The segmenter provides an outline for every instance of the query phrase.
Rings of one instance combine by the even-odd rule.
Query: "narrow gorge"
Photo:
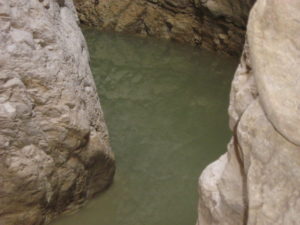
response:
[[[0,0],[0,225],[188,225],[300,225],[299,213],[300,155],[298,128],[300,106],[298,81],[300,74],[300,0],[73,0]],[[229,129],[227,109],[229,113]]]

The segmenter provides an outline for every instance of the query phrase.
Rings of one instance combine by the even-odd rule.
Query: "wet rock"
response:
[[[270,225],[287,225],[300,223],[298,213],[300,209],[299,199],[300,171],[300,155],[299,130],[297,126],[299,122],[299,97],[300,91],[298,83],[299,76],[300,28],[300,1],[292,0],[287,4],[281,1],[265,0],[258,0],[251,12],[247,32],[247,41],[241,61],[233,80],[232,85],[229,110],[230,120],[230,126],[233,132],[233,137],[228,147],[228,151],[219,159],[204,170],[199,180],[199,190],[200,196],[198,225],[255,225],[259,224]]]
[[[7,0],[0,0],[0,141],[0,225],[42,224],[47,223],[61,213],[75,210],[96,193],[104,190],[111,183],[114,172],[114,157],[110,149],[107,130],[89,65],[87,47],[82,34],[77,24],[78,20],[71,0],[35,0],[29,1]]]
[[[173,40],[198,46],[214,50],[227,55],[240,55],[244,41],[245,27],[249,11],[254,1],[254,0],[243,1],[237,0],[230,0],[230,2],[223,0],[195,1],[185,0],[113,0],[99,1],[99,4],[95,5],[93,0],[74,0],[81,22],[88,25],[97,27],[103,30],[108,30],[136,34],[142,36],[149,36]],[[225,42],[219,36],[220,33],[228,36]]]

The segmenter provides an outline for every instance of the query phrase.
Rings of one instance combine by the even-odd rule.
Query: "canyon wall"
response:
[[[241,61],[233,80],[232,85],[229,110],[230,118],[230,126],[233,132],[233,137],[228,146],[228,152],[206,168],[199,179],[199,190],[200,196],[198,225],[293,225],[300,224],[299,212],[300,208],[299,188],[300,184],[300,131],[299,127],[300,121],[300,86],[298,82],[300,78],[300,1],[296,0],[283,1],[279,0],[258,0],[251,12],[247,32],[247,40]]]
[[[97,27],[102,30],[122,32],[173,40],[216,51],[224,54],[236,56],[240,55],[244,42],[245,29],[249,11],[255,0],[178,0],[74,0],[79,16],[81,22],[88,25]]]
[[[111,183],[114,172],[114,158],[109,145],[108,134],[91,72],[89,67],[87,47],[83,36],[78,26],[75,8],[71,0],[0,0],[0,131],[0,225],[38,225],[47,223],[60,213],[74,210],[84,203],[86,199],[103,190]]]

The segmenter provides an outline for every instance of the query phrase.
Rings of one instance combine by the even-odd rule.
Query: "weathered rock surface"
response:
[[[205,1],[195,0],[114,0],[74,0],[81,21],[87,25],[96,26],[104,30],[109,30],[137,34],[143,36],[151,36],[159,38],[169,39],[191,44],[231,55],[240,55],[244,41],[245,27],[249,11],[255,0],[209,0]]]
[[[228,152],[215,162],[206,168],[199,179],[199,188],[200,196],[198,225],[293,225],[300,224],[299,212],[300,208],[299,188],[300,182],[300,148],[299,143],[300,88],[298,81],[300,77],[300,12],[300,2],[296,0],[283,1],[275,0],[258,0],[251,12],[248,26],[247,39],[240,65],[236,72],[232,85],[229,110],[230,118],[230,125],[233,132],[233,137],[228,147]]]
[[[208,9],[211,14],[216,18],[220,18],[221,17],[227,21],[232,23],[238,26],[245,27],[247,23],[249,12],[255,1],[256,0],[194,0],[195,3],[198,8],[202,7]]]
[[[0,225],[38,225],[46,223],[59,214],[63,212],[75,209],[96,193],[103,190],[111,183],[114,172],[114,158],[110,149],[107,130],[103,117],[92,76],[89,68],[87,47],[83,36],[77,24],[77,19],[75,9],[71,0],[30,0],[26,1],[12,0],[0,0],[0,175]]]

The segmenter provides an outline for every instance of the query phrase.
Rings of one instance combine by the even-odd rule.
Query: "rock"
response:
[[[230,21],[238,26],[240,26],[245,27],[247,22],[249,12],[255,1],[256,0],[202,0],[201,2],[198,0],[194,0],[196,5],[200,8],[203,7],[209,10],[211,14],[215,17],[223,17],[228,21]]]
[[[136,34],[140,36],[148,36],[173,40],[184,43],[189,43],[195,46],[214,50],[221,53],[235,56],[240,55],[244,41],[245,26],[250,8],[255,0],[229,0],[209,0],[205,2],[185,0],[112,0],[99,1],[96,5],[95,0],[74,0],[79,16],[81,22],[90,26],[96,26],[102,30],[106,30]],[[218,36],[222,33],[222,37]]]
[[[107,131],[92,75],[89,67],[87,47],[83,36],[77,24],[78,20],[72,0],[32,0],[28,1],[10,0],[0,0],[0,141],[0,225],[11,225],[32,224],[39,225],[47,223],[59,214],[77,209],[89,198],[108,187],[112,180],[115,168],[113,155],[110,148]]]
[[[299,130],[298,128],[300,111],[299,104],[299,97],[300,91],[298,83],[299,78],[300,32],[300,1],[292,0],[287,3],[282,1],[264,0],[258,0],[251,12],[247,32],[247,41],[241,61],[233,80],[232,85],[229,110],[230,118],[230,126],[233,132],[233,137],[228,147],[228,151],[218,160],[205,169],[199,179],[199,191],[200,195],[198,225],[288,225],[300,223],[298,213],[300,209],[299,195],[300,175],[300,161]]]

